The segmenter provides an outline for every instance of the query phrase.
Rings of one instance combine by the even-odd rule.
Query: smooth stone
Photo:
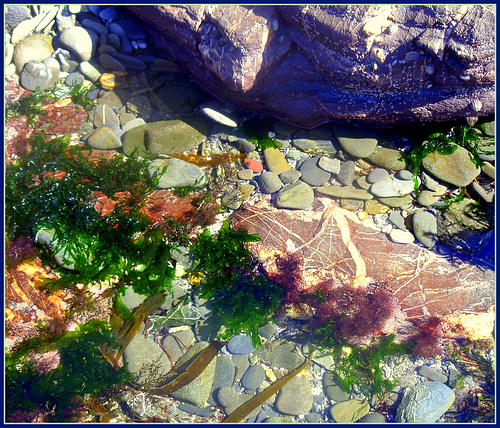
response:
[[[343,402],[348,400],[350,396],[350,394],[344,391],[337,385],[328,385],[324,390],[327,397],[332,400],[338,403],[339,402]]]
[[[322,169],[318,165],[318,158],[309,158],[300,164],[299,170],[301,174],[301,180],[308,184],[312,186],[320,186],[326,183],[331,177],[330,173]]]
[[[305,415],[305,420],[309,423],[319,423],[322,418],[320,414],[319,413],[311,412]]]
[[[245,355],[255,351],[255,348],[253,347],[251,338],[245,335],[240,334],[232,337],[227,344],[227,349],[231,354],[240,355]]]
[[[340,170],[336,177],[336,180],[341,184],[345,186],[349,186],[353,183],[355,176],[355,164],[353,161],[349,160],[350,161],[343,162],[341,165]]]
[[[351,199],[342,199],[341,198],[340,203],[341,208],[351,211],[357,211],[361,209],[364,206],[363,201],[359,200]]]
[[[25,38],[15,45],[13,57],[13,61],[16,67],[18,74],[20,74],[25,64],[29,61],[36,61],[40,62],[49,57],[50,57],[54,50],[52,46],[52,39],[50,36],[43,34],[35,34]]]
[[[162,343],[163,347],[167,350],[172,364],[174,364],[178,361],[193,342],[194,342],[195,338],[193,331],[191,329],[187,330],[179,331],[178,332],[164,336]]]
[[[389,173],[387,170],[380,168],[375,168],[369,173],[366,179],[367,182],[372,184],[385,179],[389,178]]]
[[[261,364],[257,364],[251,366],[246,370],[241,379],[241,383],[244,388],[248,390],[252,390],[257,389],[261,385],[265,378],[265,371]]]
[[[98,53],[101,54],[109,54],[116,53],[117,51],[113,46],[106,44],[101,43],[98,49]]]
[[[136,115],[129,114],[134,117],[134,119],[130,120],[126,122],[122,125],[122,132],[126,132],[136,127],[141,126],[146,124],[146,122],[141,118],[135,118],[135,116]],[[121,122],[121,117],[125,115],[120,115],[120,120]],[[129,113],[124,113],[127,114]]]
[[[351,186],[323,186],[315,188],[315,191],[322,194],[337,198],[341,198],[363,200],[368,200],[373,199],[373,195],[362,189],[357,189]]]
[[[137,95],[132,97],[128,100],[126,105],[127,107],[127,111],[136,114],[136,116],[141,117],[145,120],[148,120],[151,116],[152,112],[152,108],[150,103],[148,97],[144,95]]]
[[[394,242],[396,243],[405,244],[413,243],[415,239],[414,235],[410,232],[406,230],[396,229],[392,229],[390,233],[389,234],[390,239]]]
[[[122,106],[122,108],[119,112],[120,125],[122,126],[131,121],[137,119],[137,118],[134,114],[126,112],[126,107],[125,110]],[[145,124],[144,120],[141,124]]]
[[[212,415],[213,411],[208,407],[202,408],[188,404],[180,404],[178,407],[179,410],[187,413],[197,415],[203,417],[208,417]]]
[[[146,68],[146,64],[142,61],[138,59],[128,55],[123,54],[123,53],[116,52],[114,53],[109,54],[116,59],[122,64],[128,68],[130,68],[136,70],[145,70]]]
[[[267,148],[263,150],[265,162],[267,167],[270,171],[277,175],[281,174],[283,172],[288,171],[291,169],[288,163],[280,151],[276,148]]]
[[[235,404],[233,403],[239,402],[239,395],[233,388],[227,387],[220,387],[217,392],[217,400],[220,404],[221,406],[226,408],[231,406]]]
[[[200,112],[204,114],[204,115],[218,123],[232,128],[236,128],[238,126],[237,119],[226,113],[222,111],[223,107],[217,103],[206,103],[199,106]]]
[[[20,83],[22,87],[31,91],[42,90],[49,88],[52,76],[47,66],[43,63],[37,61],[31,60],[26,63],[23,68],[21,74],[20,79]]]
[[[16,69],[15,64],[11,63],[12,64],[7,65],[4,70],[5,75],[8,76],[14,75],[16,73]]]
[[[470,184],[480,173],[481,169],[472,162],[470,158],[470,154],[465,148],[458,146],[455,152],[449,155],[442,155],[437,152],[431,153],[422,160],[422,167],[435,177],[447,183],[453,184],[458,187],[464,187]]]
[[[55,22],[55,18],[59,10],[60,6],[52,6],[47,11],[43,13],[43,17],[41,21],[39,23],[34,29],[35,33],[46,32],[51,29]]]
[[[100,11],[99,16],[101,19],[106,20],[118,19],[120,17],[120,13],[118,11],[114,6],[109,6],[111,7],[107,7]]]
[[[386,423],[386,419],[384,415],[380,413],[374,412],[373,413],[369,413],[358,420],[359,423],[368,423],[377,424]]]
[[[296,369],[305,362],[305,357],[299,353],[295,344],[291,342],[273,341],[268,349],[260,348],[257,354],[260,358],[271,362],[272,367],[281,368],[288,370],[294,370]]]
[[[405,205],[409,204],[413,201],[413,197],[410,195],[405,195],[407,196],[399,197],[381,197],[377,198],[379,202],[389,207],[394,208],[399,208]]]
[[[307,414],[311,409],[313,405],[313,395],[311,383],[305,376],[298,375],[285,384],[278,394],[274,404],[279,412],[288,415],[300,415]]]
[[[214,358],[197,378],[191,382],[170,394],[170,396],[178,400],[201,407],[205,406],[210,396],[213,381],[215,373],[216,361]],[[191,360],[195,355],[199,355],[209,344],[208,342],[197,342],[192,346],[191,346],[185,354],[181,357],[177,363],[179,367]]]
[[[365,158],[373,154],[374,151],[377,146],[378,142],[377,138],[372,137],[373,131],[369,129],[343,126],[335,126],[333,128],[333,133],[344,150],[351,156],[355,158]]]
[[[79,65],[80,72],[90,81],[95,83],[99,81],[101,74],[97,68],[96,68],[90,63],[86,61],[82,61]]]
[[[145,125],[136,127],[125,133],[122,137],[124,154],[130,156],[134,149],[138,148],[137,156],[146,156],[146,148],[147,146],[151,155],[182,153],[197,148],[206,137],[207,129],[205,122],[194,118],[179,119],[148,123]]]
[[[157,343],[156,343],[150,338],[146,338],[141,334],[136,334],[124,351],[123,358],[124,362],[127,363],[127,370],[131,373],[139,374],[145,367],[154,363],[156,372],[154,374],[158,376],[158,384],[161,380],[162,374],[166,376],[171,368],[170,362],[167,356]],[[147,373],[145,373],[140,376],[136,376],[135,381],[140,384],[144,383],[147,379]]]
[[[123,107],[123,104],[121,99],[119,95],[114,91],[104,91],[104,94],[98,98],[98,104],[105,104],[111,107],[111,108],[115,108],[115,107],[119,109]],[[101,79],[102,81],[102,76]]]
[[[93,20],[89,19],[82,19],[82,24],[84,27],[93,31],[99,35],[105,35],[108,33],[108,29],[103,25]]]
[[[251,170],[253,169],[243,169],[239,171],[238,172],[238,178],[242,180],[249,180],[253,178],[254,176],[254,171]]]
[[[430,249],[434,247],[438,241],[437,227],[437,223],[436,218],[434,214],[428,211],[417,211],[413,216],[413,232],[417,240],[426,247]]]
[[[68,74],[64,82],[66,86],[72,87],[76,86],[84,82],[85,78],[81,73],[77,72],[73,72],[73,73]]]
[[[235,144],[237,148],[240,152],[245,153],[247,154],[256,150],[256,148],[255,144],[243,138],[239,138],[236,142]]]
[[[406,169],[402,169],[404,170],[399,170],[399,171],[395,173],[395,177],[396,177],[402,180],[413,180],[414,174],[410,171]]]
[[[259,173],[263,171],[263,166],[262,162],[258,161],[259,160],[249,158],[245,158],[243,162],[244,162],[245,166],[254,173]]]
[[[495,179],[495,167],[489,162],[485,161],[483,165],[481,167],[482,172],[488,176],[493,179]]]
[[[87,144],[96,149],[101,149],[105,150],[110,149],[115,149],[123,146],[119,136],[113,129],[106,127],[95,130],[87,139]]]
[[[379,197],[400,197],[405,196],[409,194],[414,191],[414,184],[413,180],[402,180],[393,176],[372,184],[369,190],[374,196]]]
[[[120,125],[120,121],[118,117],[111,107],[104,104],[100,104],[95,107],[94,111],[94,115],[93,122],[96,127],[99,127],[105,124],[107,124],[113,128],[118,128]]]
[[[104,67],[107,69],[119,71],[125,71],[126,69],[125,65],[123,65],[120,61],[109,54],[103,54],[99,55],[99,63]]]
[[[389,206],[385,205],[378,201],[373,199],[374,200],[369,200],[365,201],[365,203],[364,210],[369,214],[376,214],[385,213],[390,210]]]
[[[275,201],[277,207],[281,208],[296,209],[306,210],[306,209],[310,208],[314,200],[314,191],[306,182],[298,181],[294,183],[286,186],[277,193]]]
[[[389,221],[394,225],[400,229],[406,230],[405,218],[402,216],[400,211],[393,211],[389,213]]]
[[[226,355],[220,355],[217,359],[216,363],[216,367],[213,384],[212,386],[213,390],[220,388],[227,387],[231,387],[233,382],[236,370],[231,357]]]
[[[29,5],[13,4],[5,4],[4,14],[5,34],[7,38],[14,29],[21,23],[32,18],[30,9]]]
[[[431,380],[432,381],[443,383],[446,383],[448,379],[449,378],[445,375],[428,366],[424,365],[419,368],[418,373],[418,374]]]
[[[422,424],[427,423],[431,424],[436,422],[451,406],[455,400],[455,393],[448,387],[442,383],[431,381],[425,381],[408,388],[404,392],[402,400],[398,407],[396,415],[396,422],[401,423],[418,423]]]
[[[350,423],[355,422],[360,419],[364,416],[368,414],[370,409],[370,405],[366,399],[356,398],[344,402],[338,403],[332,406],[330,410],[331,417],[338,423]]]
[[[242,197],[237,188],[232,188],[228,190],[227,190],[225,194],[222,196],[221,200],[221,204],[222,206],[226,206],[231,209],[236,210],[240,208],[242,204]]]
[[[400,150],[393,149],[377,146],[371,155],[364,158],[375,165],[388,170],[397,171],[407,168],[407,162],[401,159],[403,154]]]
[[[267,194],[271,194],[276,192],[282,188],[283,184],[279,178],[274,172],[266,171],[261,173],[259,177],[259,187],[261,192]]]
[[[494,189],[488,192],[478,183],[475,180],[472,184],[472,187],[477,194],[486,202],[491,204],[494,200],[495,195],[495,191]]]
[[[65,29],[60,35],[59,41],[63,47],[71,52],[81,61],[89,61],[92,57],[93,51],[95,47],[95,43],[89,31],[82,27],[75,26]]]
[[[273,128],[276,133],[286,136],[292,135],[298,128],[292,125],[279,121],[273,123]]]
[[[13,29],[10,42],[14,45],[16,45],[27,37],[33,32],[37,25],[41,22],[45,15],[41,14],[33,18],[25,20],[21,22]]]
[[[235,379],[237,378],[241,378],[245,371],[248,369],[249,365],[248,353],[244,354],[233,354],[232,356],[232,360],[236,370],[236,375]]]
[[[160,173],[159,181],[157,185],[158,188],[165,189],[189,186],[190,185],[200,185],[204,183],[204,173],[198,166],[177,158],[170,158],[168,159],[157,159],[152,161],[148,167],[148,171],[151,178],[157,177]],[[166,166],[166,171],[162,173],[161,172]]]
[[[4,54],[4,64],[5,66],[9,65],[12,61],[14,52],[14,46],[10,43],[6,42],[4,46],[5,47]]]
[[[134,19],[130,17],[124,17],[119,20],[120,25],[125,31],[128,37],[132,40],[139,40],[148,37],[138,22]]]
[[[370,188],[371,184],[367,182],[367,178],[366,176],[362,176],[355,180],[355,184],[359,187],[364,190],[368,190]]]
[[[59,81],[60,71],[61,71],[59,62],[53,57],[49,57],[45,59],[42,62],[47,68],[52,76],[50,80],[49,85],[50,88],[54,88],[57,84]]]
[[[330,140],[322,140],[320,139],[316,140],[305,138],[297,138],[292,140],[292,145],[298,149],[304,152],[314,154],[325,154],[333,157],[337,152],[333,144]]]
[[[110,34],[108,33],[106,37],[106,40],[107,44],[118,50],[120,49],[120,42],[121,44],[120,38],[118,35],[114,34]]]
[[[421,190],[417,196],[417,201],[420,205],[425,207],[430,206],[437,204],[440,200],[440,196],[443,195],[437,192],[426,190]]]
[[[296,170],[288,170],[290,171],[285,171],[279,174],[279,177],[281,181],[285,184],[291,184],[296,182],[300,179],[301,175],[301,172]]]
[[[90,5],[89,7],[88,5],[88,10],[90,10],[96,17],[100,17],[100,12],[106,7],[104,6]]]
[[[70,70],[70,65],[68,61],[64,55],[60,53],[58,53],[56,57],[60,64],[61,71],[65,72],[69,72]]]
[[[259,336],[263,337],[264,339],[269,340],[276,334],[277,330],[276,326],[271,322],[269,322],[264,325],[263,325],[258,328],[258,332]]]
[[[337,174],[340,172],[340,168],[341,164],[339,159],[327,157],[328,156],[321,156],[318,162],[318,166],[322,169],[328,172],[333,174]]]
[[[297,160],[301,159],[304,155],[304,152],[300,151],[302,150],[293,149],[289,149],[285,155],[285,157],[286,159]]]
[[[280,424],[295,423],[295,422],[289,419],[283,417],[277,416],[273,416],[266,419],[265,419],[264,423],[269,424]]]

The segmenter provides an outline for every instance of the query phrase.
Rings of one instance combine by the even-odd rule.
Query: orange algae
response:
[[[207,156],[203,156],[194,154],[173,153],[171,156],[185,161],[196,165],[200,167],[211,166],[216,166],[225,164],[232,163],[243,160],[247,156],[241,153],[239,154],[230,153],[212,154]]]

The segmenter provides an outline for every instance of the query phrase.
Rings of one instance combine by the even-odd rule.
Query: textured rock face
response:
[[[303,260],[300,268],[307,288],[313,292],[321,281],[330,280],[340,287],[351,282],[362,284],[368,277],[391,289],[409,319],[416,319],[429,316],[448,316],[460,314],[486,313],[491,311],[494,305],[495,276],[493,266],[484,266],[474,263],[446,258],[415,244],[399,244],[392,242],[382,234],[357,218],[356,214],[340,208],[329,198],[316,198],[311,211],[291,211],[269,207],[269,201],[248,204],[234,215],[233,222],[235,228],[247,229],[251,233],[258,233],[263,240],[253,247],[269,272],[276,272],[275,255],[298,253]]]
[[[129,10],[143,20],[158,48],[172,56],[206,89],[220,98],[244,108],[271,114],[287,122],[306,127],[312,127],[331,120],[353,121],[373,125],[386,125],[423,121],[437,121],[487,115],[494,111],[494,83],[495,21],[493,5],[388,5],[280,6],[192,5],[188,6],[130,6]]]

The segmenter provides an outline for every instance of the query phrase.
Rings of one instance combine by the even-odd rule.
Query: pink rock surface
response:
[[[261,259],[269,272],[276,272],[275,255],[297,253],[302,259],[301,271],[308,290],[314,291],[322,281],[331,280],[339,285],[352,283],[363,284],[368,277],[392,290],[409,320],[432,316],[445,316],[453,314],[473,314],[491,312],[495,299],[495,279],[494,266],[484,266],[445,257],[415,244],[399,244],[392,242],[381,232],[369,226],[369,220],[360,221],[354,213],[342,209],[329,198],[316,198],[311,211],[292,211],[274,208],[268,200],[246,205],[235,214],[232,221],[235,229],[246,229],[251,233],[258,233],[262,241],[253,245],[252,249]]]

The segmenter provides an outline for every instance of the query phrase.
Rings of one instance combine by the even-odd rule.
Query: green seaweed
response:
[[[283,146],[280,142],[274,139],[269,136],[270,122],[259,118],[252,118],[247,120],[242,124],[242,128],[248,137],[248,140],[255,144],[255,145],[258,150],[262,150],[266,148],[275,148]]]
[[[69,95],[75,104],[79,105],[85,109],[88,113],[96,104],[96,102],[89,99],[87,95],[95,89],[86,85],[82,82],[70,88]]]
[[[47,111],[42,108],[42,103],[48,99],[55,100],[56,98],[54,94],[49,90],[39,90],[23,96],[18,100],[7,105],[5,109],[5,115],[6,119],[13,117],[17,117],[21,114],[27,116],[28,122],[28,126],[36,126],[36,117],[47,113]]]

